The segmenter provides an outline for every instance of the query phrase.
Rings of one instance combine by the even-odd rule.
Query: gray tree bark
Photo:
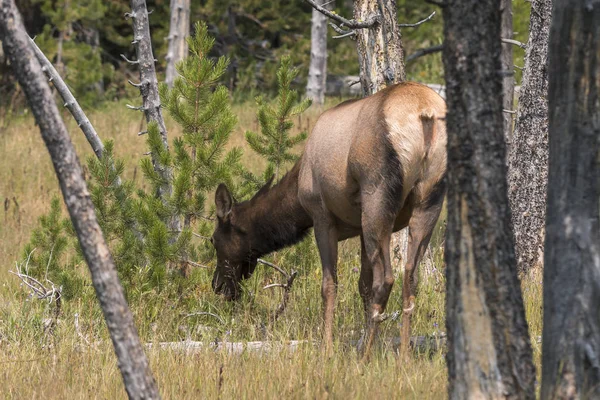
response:
[[[379,14],[379,22],[369,29],[356,29],[357,49],[359,57],[361,85],[365,96],[375,93],[389,85],[405,81],[404,57],[401,34],[398,25],[396,0],[355,0],[354,5],[354,19],[358,21],[368,21]]]
[[[514,78],[513,45],[509,43],[503,43],[501,57],[503,77],[503,106],[504,110],[513,110],[514,104],[514,90],[515,82]],[[508,39],[513,39],[513,33],[512,0],[501,0],[501,38]],[[513,127],[513,113],[503,113],[504,125],[504,135],[507,143],[511,143]]]
[[[157,124],[162,140],[164,148],[168,150],[168,144],[167,131],[161,110],[161,106],[155,69],[155,61],[152,49],[149,27],[148,14],[145,0],[131,0],[131,4],[132,12],[126,16],[133,18],[133,25],[134,39],[132,43],[136,46],[137,61],[129,61],[139,66],[140,74],[140,84],[133,84],[139,88],[143,101],[142,109],[145,115],[147,123],[153,122]],[[157,154],[152,153],[151,157],[155,171],[159,174],[164,182],[159,191],[158,195],[166,205],[172,193],[172,172],[170,168],[162,164]],[[171,232],[181,232],[181,223],[178,218],[174,217],[167,223]]]
[[[83,172],[65,126],[62,120],[40,66],[31,47],[21,19],[13,0],[0,0],[0,38],[17,78],[25,93],[50,155],[60,184],[61,190],[83,253],[91,274],[93,284],[109,330],[126,390],[130,399],[155,399],[160,397],[141,344],[119,280],[114,263],[97,221],[93,205],[83,177]]]
[[[545,243],[543,341],[541,399],[600,399],[600,85],[600,0],[577,1],[571,0],[555,0],[549,48],[549,149],[548,200]]]
[[[448,345],[449,399],[534,399],[535,370],[517,271],[508,201],[505,158],[506,148],[503,131],[502,98],[497,94],[502,93],[500,27],[501,23],[500,0],[447,0],[443,9],[445,41],[443,55],[446,79],[448,151],[448,220],[445,254],[447,279],[446,302]]]
[[[311,33],[311,54],[306,92],[307,97],[311,99],[314,104],[321,105],[324,103],[326,85],[327,67],[327,25],[328,17],[313,8],[312,12]],[[317,0],[317,4],[328,8],[328,0]]]
[[[529,37],[527,45],[525,63],[517,113],[516,123],[508,158],[509,170],[509,194],[515,237],[518,270],[524,272],[543,263],[544,228],[546,207],[546,194],[548,167],[548,45],[552,12],[552,0],[532,0]]]
[[[175,78],[177,77],[176,64],[183,59],[187,55],[188,51],[187,37],[189,36],[190,18],[190,0],[171,0],[170,5],[170,24],[168,40],[168,50],[166,58],[167,63],[166,72],[166,84],[172,89]]]

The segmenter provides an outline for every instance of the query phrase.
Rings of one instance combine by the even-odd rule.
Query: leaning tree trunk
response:
[[[314,104],[322,105],[324,101],[326,85],[327,65],[327,24],[328,18],[320,12],[313,8],[312,12],[311,33],[311,54],[308,79],[306,91],[306,96],[312,100]],[[326,0],[317,0],[317,4],[329,8]]]
[[[549,52],[549,147],[548,200],[545,244],[543,345],[541,399],[600,399],[600,150],[600,23],[600,1],[555,0],[550,38]]]
[[[503,78],[503,108],[508,111],[512,111],[514,106],[514,72],[513,51],[512,44],[508,43],[502,43],[502,49],[501,58]],[[513,39],[513,27],[512,0],[501,0],[501,38],[509,39]],[[504,125],[504,135],[507,143],[511,143],[513,119],[513,114],[508,112],[503,112]]]
[[[187,37],[189,36],[190,18],[190,0],[171,0],[170,5],[170,24],[168,40],[168,49],[166,59],[167,63],[166,72],[166,83],[171,89],[177,75],[176,64],[184,58],[188,52]]]
[[[519,101],[516,124],[508,157],[509,171],[509,194],[515,238],[518,270],[524,272],[542,263],[543,257],[544,226],[546,206],[546,193],[548,166],[548,106],[547,102],[548,86],[548,46],[552,9],[552,0],[532,0],[530,31],[527,47],[523,78],[519,96]]]
[[[20,84],[23,88],[51,157],[60,185],[64,200],[68,210],[85,259],[89,267],[93,284],[109,330],[126,390],[131,399],[154,399],[160,397],[140,341],[118,277],[114,263],[97,221],[93,205],[83,177],[83,172],[65,126],[32,48],[13,0],[0,0],[0,39]]]
[[[501,399],[534,399],[535,372],[516,264],[508,203],[502,109],[502,79],[500,73],[500,0],[447,0],[443,9],[445,42],[443,56],[447,84],[448,180],[448,219],[445,255],[447,280],[446,299],[448,345],[449,399]]]
[[[398,25],[396,0],[356,0],[354,4],[354,19],[358,21],[368,21],[375,15],[379,14],[379,22],[374,26],[367,29],[357,29],[357,49],[359,57],[361,85],[365,96],[375,93],[389,85],[400,82],[405,80],[404,59],[400,29]]]

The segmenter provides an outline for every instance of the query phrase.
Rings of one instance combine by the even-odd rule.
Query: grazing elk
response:
[[[362,343],[364,356],[368,356],[379,323],[385,319],[384,312],[394,281],[390,258],[390,239],[393,232],[409,226],[409,245],[403,283],[403,325],[401,336],[403,353],[408,348],[411,316],[414,310],[417,285],[417,267],[424,253],[441,210],[445,192],[446,154],[445,103],[439,95],[424,85],[406,82],[387,88],[367,98],[345,102],[325,112],[317,121],[300,160],[274,187],[269,181],[250,201],[235,203],[226,186],[221,183],[216,192],[217,226],[212,238],[217,254],[217,266],[212,283],[214,291],[234,300],[240,296],[239,281],[252,276],[258,257],[298,242],[313,226],[322,264],[322,295],[324,303],[324,345],[329,352],[332,347],[332,326],[337,284],[336,270],[338,241],[361,235],[361,267],[359,290],[364,305],[367,327]]]

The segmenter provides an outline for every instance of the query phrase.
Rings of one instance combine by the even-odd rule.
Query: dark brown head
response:
[[[226,186],[222,183],[217,189],[215,198],[217,222],[212,241],[217,253],[217,264],[212,283],[213,290],[218,294],[222,294],[229,300],[236,300],[241,296],[240,285],[241,280],[250,278],[255,269],[259,257],[293,244],[302,239],[312,226],[312,221],[297,199],[297,181],[299,168],[295,166],[277,185],[271,188],[273,177],[257,192],[251,200],[236,203]]]
[[[215,293],[224,295],[227,300],[236,300],[241,296],[240,283],[242,279],[247,279],[252,275],[257,263],[256,257],[252,257],[252,252],[249,229],[238,208],[238,204],[234,202],[232,195],[224,184],[220,184],[216,192],[215,199],[217,218],[217,224],[211,240],[216,250],[217,256],[217,265],[212,282],[212,287]]]

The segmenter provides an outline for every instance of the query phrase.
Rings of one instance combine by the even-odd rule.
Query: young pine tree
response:
[[[267,166],[262,177],[258,176],[246,171],[244,173],[244,177],[253,184],[255,189],[261,187],[273,174],[276,182],[283,176],[283,168],[286,164],[297,160],[299,156],[292,152],[293,148],[307,138],[307,132],[303,131],[295,135],[289,133],[293,127],[292,118],[304,112],[312,103],[308,98],[299,102],[299,95],[297,91],[291,89],[291,85],[298,73],[298,69],[291,67],[291,59],[287,56],[282,58],[280,66],[277,72],[278,90],[278,95],[273,105],[269,104],[260,96],[255,99],[258,105],[257,117],[260,127],[260,133],[248,131],[245,136],[247,141],[251,148],[268,162]]]

